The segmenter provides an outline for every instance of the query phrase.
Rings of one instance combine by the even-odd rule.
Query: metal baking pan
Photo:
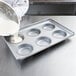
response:
[[[19,35],[22,39],[22,41],[18,43],[13,43],[12,41],[12,43],[8,40],[11,38],[7,37],[4,37],[4,39],[6,43],[10,49],[10,50],[13,54],[14,56],[17,60],[21,60],[26,59],[26,58],[38,53],[39,52],[40,52],[50,47],[54,46],[54,45],[59,43],[74,35],[74,32],[73,32],[67,28],[55,21],[51,19],[47,19],[31,24],[33,26],[26,27],[28,28],[23,28],[19,31]]]

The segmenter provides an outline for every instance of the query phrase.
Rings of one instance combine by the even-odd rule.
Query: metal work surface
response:
[[[72,37],[72,38],[61,43],[52,47],[52,48],[47,49],[43,52],[40,53],[25,60],[21,62],[20,61],[16,61],[14,57],[5,43],[1,37],[0,38],[0,76],[76,76],[76,35]],[[26,24],[30,24],[37,21],[47,18],[49,18],[49,17],[64,25],[69,28],[75,32],[76,32],[76,17],[74,16],[27,16],[25,17],[24,17],[22,22],[21,24],[21,28],[25,27],[25,26],[27,27],[28,25]]]

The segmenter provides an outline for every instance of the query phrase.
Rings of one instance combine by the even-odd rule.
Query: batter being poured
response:
[[[14,21],[9,19],[5,14],[0,11],[0,36],[5,36],[14,35],[17,31],[18,33],[19,29],[20,25]]]

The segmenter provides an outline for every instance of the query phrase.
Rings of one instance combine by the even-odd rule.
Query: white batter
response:
[[[13,35],[15,36],[11,36],[9,41],[11,42],[9,43],[19,43],[23,40],[22,37],[21,37],[17,35]]]
[[[21,26],[14,21],[10,20],[6,15],[1,12],[0,13],[0,36],[6,36],[13,35],[19,31],[19,28]]]

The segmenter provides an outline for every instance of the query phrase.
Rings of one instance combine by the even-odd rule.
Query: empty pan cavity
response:
[[[38,36],[41,32],[39,29],[32,29],[28,31],[28,35],[32,37]]]
[[[23,44],[19,46],[19,50],[17,51],[19,55],[26,55],[30,54],[33,50],[33,49],[32,45],[28,44]]]
[[[48,23],[44,25],[43,28],[45,30],[50,31],[54,29],[55,27],[55,25]]]
[[[57,38],[62,38],[66,37],[67,34],[65,34],[67,33],[61,30],[56,30],[58,31],[53,32],[53,36]]]
[[[36,44],[37,42],[37,45],[41,46],[45,46],[50,44],[51,43],[51,39],[47,37],[40,37],[39,39],[38,37]]]

